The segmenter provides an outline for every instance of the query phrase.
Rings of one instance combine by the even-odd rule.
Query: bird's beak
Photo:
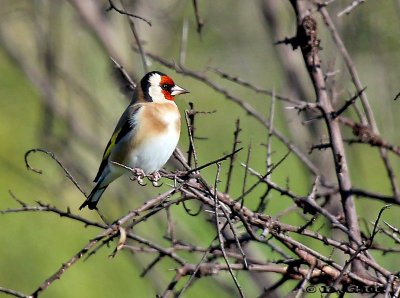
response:
[[[172,91],[171,94],[173,96],[179,95],[181,94],[190,93],[189,91],[185,89],[178,86],[179,85],[174,85],[172,89],[170,90]]]

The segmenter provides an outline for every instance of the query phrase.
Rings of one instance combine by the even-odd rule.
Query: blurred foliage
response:
[[[18,206],[9,193],[30,204],[39,201],[53,204],[61,208],[69,207],[75,212],[84,198],[66,179],[61,170],[48,158],[39,154],[30,157],[33,165],[43,170],[43,175],[38,175],[26,170],[23,159],[24,153],[30,148],[43,147],[52,151],[62,160],[84,188],[89,192],[105,144],[129,98],[121,93],[113,77],[112,64],[106,51],[69,2],[44,0],[31,1],[3,0],[0,10],[0,137],[0,179],[1,209]],[[198,1],[201,15],[205,23],[201,37],[197,33],[191,1],[143,1],[124,2],[129,10],[150,20],[152,27],[139,20],[135,21],[145,50],[169,60],[179,61],[182,24],[188,22],[188,34],[185,66],[208,74],[216,83],[248,102],[268,118],[271,98],[242,88],[213,74],[207,67],[218,68],[262,88],[273,90],[280,94],[287,94],[289,89],[276,54],[276,50],[260,9],[261,1]],[[329,9],[338,25],[365,86],[382,134],[391,143],[400,145],[399,125],[400,102],[392,101],[399,91],[398,76],[400,57],[398,33],[400,26],[398,1],[367,1],[348,16],[336,17],[337,13],[352,1],[336,1]],[[1,214],[0,285],[29,293],[98,233],[94,228],[83,229],[79,224],[47,214]],[[44,297],[153,297],[164,289],[174,274],[175,264],[165,261],[151,270],[146,278],[140,278],[141,270],[152,261],[151,257],[122,252],[112,259],[107,258],[114,248],[104,248],[84,262],[79,262],[44,293]],[[231,151],[235,119],[240,118],[242,131],[240,138],[245,149],[252,143],[251,167],[265,173],[265,151],[266,133],[262,126],[236,105],[198,81],[185,77],[152,62],[150,67],[170,74],[182,86],[192,92],[177,103],[182,113],[191,101],[199,111],[217,111],[212,114],[198,115],[196,119],[196,136],[207,138],[196,142],[200,165]],[[356,187],[390,194],[390,188],[383,165],[376,149],[355,145],[348,148],[352,178]],[[141,188],[124,178],[115,182],[105,194],[100,206],[110,223],[155,194],[169,188],[166,184],[161,189]],[[111,23],[113,44],[121,59],[120,63],[138,79],[144,74],[140,57],[132,51],[133,38],[126,18],[114,12],[106,12],[107,1],[102,0],[105,19]],[[172,210],[177,235],[206,247],[215,235],[214,227],[204,222],[205,215],[191,217],[179,206]],[[292,154],[272,175],[273,181],[303,195],[310,191],[312,181],[300,161]],[[286,110],[286,105],[277,101],[275,127],[306,151],[308,145],[321,141],[307,139],[307,127],[293,110]],[[337,106],[353,94],[354,90],[339,54],[325,29],[321,28],[324,63],[340,71],[336,78]],[[187,291],[186,297],[231,297],[237,293],[231,287],[229,274],[220,272],[219,276],[202,279]],[[21,65],[27,65],[41,74],[48,72],[53,96],[48,99],[58,112],[48,114],[43,93],[33,81],[39,77],[26,77]],[[156,220],[148,221],[135,232],[162,244],[168,244],[162,237],[165,233],[165,214],[158,214]],[[358,214],[367,222],[374,220],[383,203],[360,198],[357,202]],[[232,197],[241,195],[244,170],[239,163],[245,161],[247,149],[238,155],[232,187]],[[267,214],[275,216],[293,204],[290,200],[273,193],[269,198]],[[280,16],[288,38],[296,32],[291,7],[283,0]],[[250,298],[260,293],[249,278],[239,273],[239,280]],[[273,140],[273,161],[277,162],[287,151],[285,145]],[[398,270],[400,262],[386,256],[376,255],[388,270]],[[396,226],[400,224],[397,207],[393,207],[382,217]],[[253,209],[266,188],[261,185],[245,203]],[[288,223],[300,225],[302,218],[294,213],[284,219]],[[186,150],[188,143],[186,128],[183,124],[180,147]],[[204,170],[203,175],[212,181],[216,171],[215,166]],[[261,251],[263,257],[272,260],[280,257],[270,251]],[[400,159],[391,156],[396,174],[400,169]],[[98,219],[93,212],[83,210],[82,215]],[[315,224],[329,231],[324,219]],[[269,280],[276,280],[280,277],[270,273]],[[248,186],[257,181],[250,176]],[[227,171],[227,163],[223,163],[223,173]],[[319,247],[324,253],[329,254],[327,248]],[[330,160],[330,155],[324,151],[323,156]]]

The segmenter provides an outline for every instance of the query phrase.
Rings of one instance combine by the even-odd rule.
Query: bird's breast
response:
[[[180,114],[178,109],[175,103],[171,102],[172,103],[153,103],[152,108],[147,110],[148,116],[153,121],[151,121],[160,131],[164,129],[165,130],[176,130],[180,134]]]

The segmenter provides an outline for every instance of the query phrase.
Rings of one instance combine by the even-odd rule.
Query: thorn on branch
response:
[[[318,150],[322,151],[327,149],[331,147],[331,143],[329,141],[328,143],[324,143],[313,145],[311,146],[309,150],[309,154],[311,154],[314,150]]]
[[[372,245],[374,238],[379,231],[378,226],[379,221],[384,211],[392,206],[391,204],[388,204],[386,205],[380,209],[378,216],[374,224],[374,227],[370,237],[368,240],[368,247],[370,247]]]
[[[283,44],[292,46],[293,50],[295,50],[299,47],[308,55],[313,54],[322,49],[320,46],[320,41],[317,37],[317,22],[310,16],[305,16],[302,22],[298,27],[296,36],[275,42],[275,45]]]
[[[150,264],[146,267],[140,275],[140,277],[145,277],[148,272],[160,261],[161,261],[164,256],[161,252]]]
[[[259,180],[249,188],[240,196],[236,199],[234,200],[237,202],[242,200],[256,188],[259,184],[263,182],[268,184],[269,185],[270,185],[268,180],[267,179],[267,178],[283,161],[288,157],[291,152],[292,151],[288,151],[276,164],[270,165],[272,166],[267,172],[264,176],[259,176]],[[243,164],[242,162],[242,166],[248,169],[246,170],[250,172],[251,172],[249,166],[248,168],[248,164]]]
[[[185,173],[184,172],[184,176],[188,176],[190,174],[198,171],[209,166],[217,163],[227,159],[234,155],[243,149],[243,147],[242,147],[240,148],[239,148],[233,152],[222,157],[213,161],[207,163],[203,165],[196,168],[190,170]]]
[[[316,220],[318,216],[318,214],[315,215],[307,222],[297,230],[297,233],[301,233],[309,227],[313,225]],[[306,210],[303,210],[303,212],[306,212]]]
[[[217,112],[217,110],[205,111],[190,110],[186,111],[188,112],[188,115],[206,114],[213,114]],[[191,104],[193,103],[188,103]]]
[[[286,37],[282,40],[280,40],[274,43],[274,45],[278,45],[282,44],[287,45],[291,45],[293,50],[295,50],[299,47],[299,43],[298,42],[297,37],[292,37],[290,38]]]
[[[305,198],[296,199],[295,202],[300,208],[302,208],[304,214],[309,213],[313,215],[314,215],[312,219],[297,231],[302,231],[306,229],[309,226],[313,224],[318,215],[318,211],[315,207],[316,201],[315,203],[316,192],[317,194],[317,189],[320,178],[317,176],[314,183],[311,191],[309,195]]]
[[[331,116],[333,120],[334,119],[336,118],[349,108],[350,106],[354,104],[357,98],[365,91],[367,87],[365,87],[362,89],[355,95],[351,98],[348,100],[346,100],[345,104],[340,108],[336,111],[331,112]]]

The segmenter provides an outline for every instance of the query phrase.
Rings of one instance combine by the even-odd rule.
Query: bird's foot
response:
[[[158,184],[158,182],[161,178],[161,174],[157,171],[147,176],[149,180],[150,182],[151,180],[152,185],[155,187],[159,187],[163,184]]]
[[[134,168],[130,171],[135,175],[131,178],[133,181],[137,181],[139,185],[144,186],[147,184],[145,182],[144,184],[143,178],[147,176],[146,175],[143,170],[144,169],[138,168]]]

